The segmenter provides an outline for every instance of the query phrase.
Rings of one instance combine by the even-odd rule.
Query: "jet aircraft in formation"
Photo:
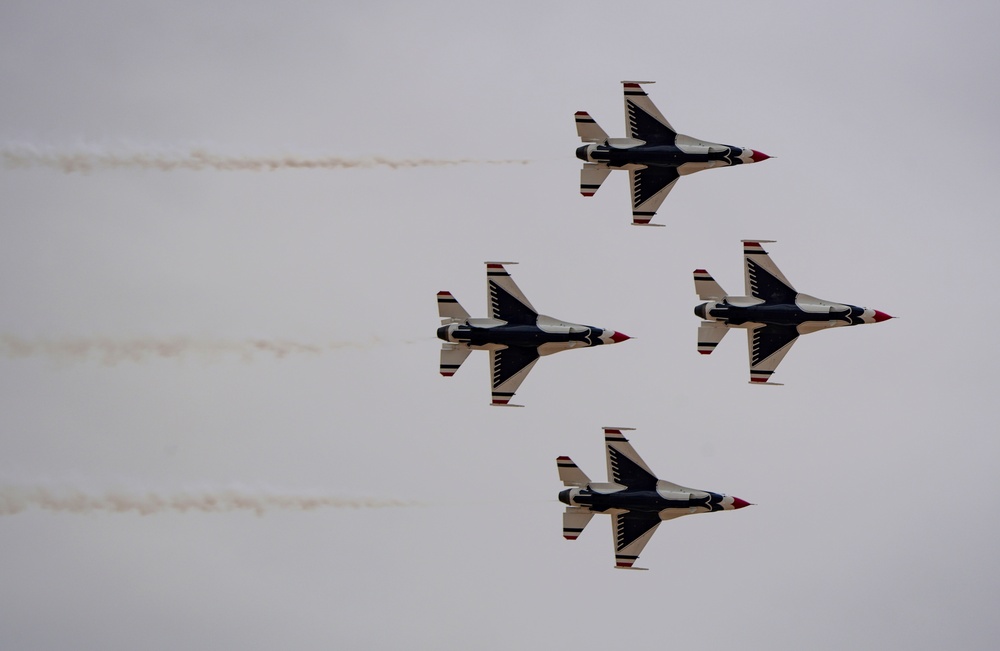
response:
[[[623,81],[627,138],[611,138],[587,112],[581,111],[575,114],[578,135],[585,144],[577,149],[576,156],[584,162],[580,178],[580,192],[587,197],[593,196],[613,169],[628,169],[633,210],[633,225],[663,225],[650,223],[658,208],[681,176],[707,169],[759,162],[770,158],[766,154],[747,148],[704,141],[678,133],[647,96],[641,85],[655,83],[647,81]]]
[[[575,541],[596,513],[605,513],[613,516],[612,530],[617,568],[640,570],[634,564],[662,521],[674,519],[685,515],[739,509],[750,504],[742,499],[708,491],[688,488],[656,477],[621,432],[635,428],[604,427],[607,463],[608,483],[595,483],[567,456],[557,457],[559,478],[567,488],[559,493],[559,500],[567,505],[563,517],[563,537]]]
[[[703,320],[698,330],[697,350],[702,354],[711,354],[731,328],[747,329],[751,383],[766,383],[799,336],[829,328],[882,322],[893,317],[881,311],[823,300],[797,291],[772,261],[761,245],[772,240],[743,240],[746,297],[729,296],[705,269],[694,270],[695,289],[700,299],[708,302],[695,306],[694,313]]]
[[[612,330],[562,321],[538,313],[512,279],[503,266],[512,262],[486,262],[489,318],[471,318],[449,291],[443,291],[436,294],[442,324],[436,335],[445,342],[441,348],[440,374],[447,377],[453,376],[472,350],[489,350],[492,376],[492,406],[518,406],[509,402],[539,357],[567,350],[623,342],[631,337]]]
[[[800,335],[834,327],[880,322],[893,318],[881,311],[822,300],[795,290],[761,246],[772,240],[743,240],[746,296],[729,296],[704,268],[694,271],[695,290],[703,303],[693,310],[700,319],[697,350],[709,355],[732,327],[747,330],[751,383],[766,383]],[[493,406],[512,406],[510,400],[540,357],[570,349],[622,342],[630,338],[620,332],[563,321],[539,314],[510,277],[502,262],[486,262],[489,317],[473,319],[449,291],[438,292],[437,299],[441,324],[436,333],[441,340],[440,375],[452,377],[473,350],[489,350]],[[640,86],[652,82],[624,81],[624,96],[628,138],[610,138],[586,111],[576,113],[577,132],[584,144],[575,151],[582,164],[580,190],[584,196],[593,196],[613,169],[628,169],[632,196],[634,225],[647,225],[681,176],[706,169],[759,162],[770,156],[748,148],[702,141],[676,132]],[[686,487],[657,478],[621,433],[632,428],[605,427],[608,482],[593,483],[568,456],[557,457],[558,473],[565,488],[558,497],[566,506],[563,518],[563,537],[575,541],[596,513],[610,514],[617,569],[644,569],[633,566],[661,522],[690,514],[740,509],[750,504],[739,498]]]

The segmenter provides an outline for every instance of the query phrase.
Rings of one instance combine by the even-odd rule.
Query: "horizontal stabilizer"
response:
[[[711,354],[724,337],[729,332],[729,327],[718,322],[714,321],[703,321],[698,329],[697,349],[699,353],[704,355]]]
[[[437,293],[437,299],[440,317],[443,321],[465,323],[470,317],[469,313],[462,307],[450,292],[446,291],[442,291]]]
[[[557,465],[560,479],[564,486],[569,486],[586,487],[592,482],[587,475],[567,456],[561,456],[557,458]]]
[[[727,294],[709,273],[703,269],[698,269],[693,272],[696,293],[701,300],[715,300],[720,302],[726,298]]]
[[[580,176],[580,191],[583,196],[588,197],[593,196],[598,190],[611,171],[609,167],[592,163],[584,163]]]
[[[471,353],[471,348],[465,345],[450,343],[445,343],[442,347],[440,355],[440,373],[442,376],[449,377],[453,376]]]
[[[577,507],[567,507],[563,515],[563,537],[569,540],[576,540],[590,521],[593,516],[593,512],[588,509]]]
[[[608,140],[608,135],[586,111],[580,111],[575,114],[575,118],[578,135],[583,142],[603,144]]]

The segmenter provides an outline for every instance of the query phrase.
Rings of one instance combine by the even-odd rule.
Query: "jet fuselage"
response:
[[[733,326],[741,326],[747,323],[758,323],[767,325],[798,326],[808,322],[821,322],[841,326],[873,323],[879,321],[877,311],[866,308],[844,304],[828,305],[822,310],[817,306],[810,309],[804,309],[797,304],[767,304],[763,303],[745,306],[731,304],[727,301],[716,303],[704,303],[697,306],[694,310],[695,315],[705,320],[717,321]]]
[[[536,326],[520,324],[508,324],[486,327],[464,324],[452,324],[438,328],[437,333],[438,338],[451,343],[460,343],[475,347],[484,347],[492,345],[527,347],[537,347],[549,343],[564,344],[577,341],[582,346],[591,346],[618,342],[622,336],[613,331],[585,325],[569,324],[562,327],[543,328]]]
[[[669,492],[664,494],[656,490],[619,490],[607,493],[593,490],[589,488],[568,488],[559,493],[559,501],[571,506],[585,507],[595,512],[602,512],[612,509],[653,513],[657,513],[667,510],[688,510],[697,509],[701,512],[710,512],[740,508],[736,499],[720,494],[704,491],[697,491],[693,493],[679,492]]]
[[[734,146],[711,143],[705,143],[700,145],[683,147],[674,145],[663,144],[622,147],[592,144],[579,147],[576,151],[576,157],[586,162],[601,163],[613,168],[622,168],[630,165],[652,167],[679,167],[690,163],[702,168],[726,166],[755,162],[754,156],[760,156],[752,150]]]

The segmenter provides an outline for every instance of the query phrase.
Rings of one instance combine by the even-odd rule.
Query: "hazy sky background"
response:
[[[45,167],[0,167],[0,485],[26,490],[176,494],[191,491],[415,501],[417,506],[149,514],[28,510],[0,517],[0,647],[7,649],[627,649],[639,646],[693,649],[994,649],[1000,629],[997,401],[997,126],[1000,5],[995,3],[741,2],[272,3],[10,2],[0,6],[1,150],[180,156],[196,148],[227,156],[529,159],[529,164],[243,172],[118,169],[73,173]],[[741,238],[773,239],[772,258],[801,292],[887,311],[900,319],[801,339],[774,376],[784,387],[750,387],[744,334],[733,332],[710,358],[697,355],[692,270],[704,266],[731,293],[743,292]],[[776,160],[683,178],[658,213],[661,229],[631,228],[626,174],[613,174],[593,199],[580,197],[573,112],[586,109],[612,136],[623,136],[622,79],[655,79],[649,95],[678,130],[697,138],[757,148]],[[439,377],[435,292],[449,289],[474,316],[485,316],[485,260],[519,260],[510,272],[533,304],[547,315],[624,331],[635,341],[543,359],[518,390],[519,409],[490,408],[486,353],[474,353],[453,379]],[[754,508],[665,522],[641,556],[649,572],[614,571],[609,518],[597,516],[577,542],[563,541],[555,456],[568,454],[595,480],[605,476],[601,425],[631,426],[635,448],[662,478],[754,501]],[[64,341],[175,343],[178,349],[121,360],[38,347]],[[320,348],[279,355],[244,348],[247,340]]]

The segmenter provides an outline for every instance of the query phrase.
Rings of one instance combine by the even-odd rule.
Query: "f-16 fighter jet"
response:
[[[563,536],[569,540],[576,540],[595,513],[607,513],[613,517],[612,530],[617,569],[648,569],[633,566],[639,555],[661,522],[690,514],[739,509],[750,504],[736,497],[685,487],[657,478],[621,433],[635,428],[604,427],[609,483],[593,483],[568,456],[557,457],[557,465],[560,479],[567,488],[559,493],[559,500],[567,505],[563,518]]]
[[[449,291],[438,292],[437,299],[442,325],[437,331],[437,337],[446,342],[441,349],[440,374],[447,377],[453,376],[472,350],[489,350],[492,376],[492,406],[523,406],[509,403],[518,388],[540,357],[570,349],[623,342],[631,337],[616,331],[561,321],[538,313],[514,282],[503,265],[513,262],[486,262],[489,318],[471,318]]]
[[[771,240],[743,240],[745,266],[745,290],[748,296],[729,296],[706,270],[694,270],[695,289],[700,299],[709,301],[695,307],[694,314],[704,320],[699,327],[697,349],[700,354],[711,354],[730,328],[747,329],[751,383],[767,383],[777,367],[799,336],[833,327],[875,323],[894,318],[881,311],[826,301],[797,291],[772,261],[761,245]]]
[[[651,219],[680,176],[711,168],[759,162],[770,158],[766,154],[747,148],[703,141],[678,133],[650,100],[640,85],[654,83],[649,81],[623,81],[626,122],[629,138],[609,138],[607,134],[586,111],[577,112],[575,116],[578,135],[585,144],[576,150],[576,156],[585,162],[581,171],[580,192],[587,197],[593,196],[613,169],[628,169],[633,209],[633,225],[658,226],[663,224],[650,224]]]

